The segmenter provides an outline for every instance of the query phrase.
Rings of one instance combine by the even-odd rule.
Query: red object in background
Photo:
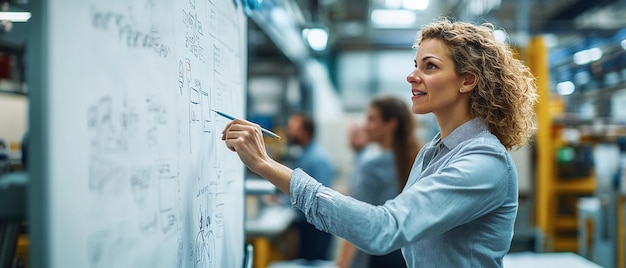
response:
[[[11,59],[9,54],[7,53],[0,53],[0,79],[11,79],[12,68],[11,65]]]

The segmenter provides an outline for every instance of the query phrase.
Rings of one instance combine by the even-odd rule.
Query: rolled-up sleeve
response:
[[[503,152],[495,149],[491,146],[475,143],[450,159],[449,163],[436,172],[419,180],[405,189],[400,195],[381,206],[375,206],[338,193],[331,189],[323,186],[298,168],[293,172],[290,183],[291,201],[293,206],[303,211],[308,221],[319,229],[344,238],[363,250],[371,254],[384,254],[428,236],[437,235],[484,215],[502,204],[507,195],[507,185],[514,176],[508,173],[511,169]]]
[[[371,254],[384,254],[401,247],[390,243],[384,245],[371,243],[370,237],[378,230],[392,228],[396,230],[398,225],[393,216],[384,206],[375,206],[341,194],[329,188],[325,187],[300,169],[296,169],[292,174],[290,185],[290,196],[292,205],[304,212],[307,220],[319,229],[344,238],[363,250]]]

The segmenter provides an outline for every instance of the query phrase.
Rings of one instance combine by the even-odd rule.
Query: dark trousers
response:
[[[400,250],[396,250],[388,254],[380,256],[370,256],[369,268],[386,268],[390,267],[399,268],[407,268],[406,263]]]
[[[300,238],[299,239],[299,258],[307,260],[328,260],[328,250],[330,246],[332,238],[332,235],[317,229],[311,224],[307,222],[304,219],[300,221],[299,220],[298,225]]]

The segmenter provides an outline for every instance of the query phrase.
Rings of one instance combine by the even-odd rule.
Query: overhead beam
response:
[[[546,20],[542,25],[539,30],[541,32],[562,32],[568,30],[573,31],[577,30],[575,26],[574,21],[576,18],[584,13],[600,7],[615,3],[618,0],[578,0],[570,3],[570,5],[562,9],[562,10]]]

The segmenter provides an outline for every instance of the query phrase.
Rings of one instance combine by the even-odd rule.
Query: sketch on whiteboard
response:
[[[136,206],[139,228],[140,231],[144,233],[150,232],[157,228],[157,218],[155,190],[154,189],[150,170],[146,168],[139,168],[130,173],[131,193]]]
[[[189,58],[185,58],[184,65],[184,71],[185,81],[188,85],[191,83],[192,79],[192,69],[191,62]]]
[[[125,105],[122,112],[118,114],[114,110],[115,104],[112,97],[108,96],[104,96],[96,100],[94,104],[89,106],[87,116],[87,127],[89,132],[90,142],[90,149],[88,186],[90,191],[105,195],[118,195],[122,190],[125,184],[125,170],[123,166],[119,161],[118,157],[128,152],[128,144],[127,135],[132,135],[129,131],[137,128],[138,122],[136,113]]]
[[[199,146],[202,139],[198,134],[205,133],[211,133],[211,120],[209,107],[210,107],[210,96],[208,91],[204,90],[202,80],[198,79],[192,79],[191,68],[191,63],[189,59],[185,57],[185,62],[183,66],[182,81],[186,81],[181,84],[187,84],[188,88],[187,92],[189,93],[188,97],[189,117],[189,150],[190,154],[193,153],[193,148],[197,148]],[[181,79],[179,69],[179,85]]]
[[[136,110],[128,100],[128,99],[124,97],[122,109],[120,117],[120,143],[123,143],[126,148],[128,143],[128,138],[138,133],[139,129],[139,115]]]
[[[131,15],[126,15],[119,12],[111,11],[102,11],[92,5],[91,12],[91,20],[93,28],[102,31],[110,31],[116,34],[122,43],[129,48],[141,48],[150,50],[163,58],[167,58],[172,52],[171,46],[162,40],[161,34],[157,28],[153,26],[143,26],[138,25]]]
[[[213,267],[216,252],[215,243],[215,239],[213,235],[213,231],[211,229],[211,217],[206,213],[202,210],[202,207],[200,207],[199,212],[199,231],[196,236],[195,244],[194,249],[194,262],[193,260],[194,267]]]
[[[155,8],[156,6],[156,0],[146,0],[144,6],[146,8]]]
[[[110,228],[97,231],[91,234],[87,239],[86,244],[87,256],[91,267],[96,268],[118,267],[123,264],[119,262],[126,260],[130,247],[128,239],[126,237],[127,234],[122,225],[117,225]]]
[[[113,105],[112,97],[108,96],[105,96],[98,99],[97,103],[89,107],[87,115],[87,123],[91,138],[91,150],[98,154],[109,153],[122,153],[127,151],[127,141],[119,135],[118,131],[119,121],[115,121],[116,117],[113,110],[114,109]],[[131,124],[136,124],[136,122],[130,121],[125,122]]]
[[[218,19],[219,21],[218,14],[213,6],[211,6],[208,10],[207,19],[208,17],[208,25],[209,31],[208,31],[211,36],[215,38],[215,37],[219,35],[215,34],[219,31]]]
[[[178,63],[179,77],[178,83],[179,87],[179,94],[182,96],[185,82],[184,77],[185,68],[181,59]]]
[[[213,210],[213,218],[214,222],[213,231],[215,234],[216,238],[222,238],[224,234],[224,210],[223,212],[224,205],[223,201],[219,202],[221,203],[216,204],[214,209]],[[224,196],[217,196],[219,197],[215,199],[217,200],[224,200]]]
[[[167,116],[167,109],[165,105],[159,104],[154,101],[151,97],[147,97],[146,100],[147,109],[146,128],[146,140],[148,148],[153,148],[160,144],[159,137],[159,131],[163,129],[168,123]]]
[[[190,87],[189,92],[189,135],[190,153],[193,153],[193,148],[197,148],[199,142],[198,140],[199,138],[197,134],[201,132],[201,127],[200,123],[202,119],[202,115],[201,98],[200,89],[195,87]],[[200,86],[200,83],[196,83],[196,86]],[[197,79],[195,82],[199,82]]]
[[[202,121],[202,132],[207,133],[211,133],[211,125],[210,114],[209,101],[210,101],[208,92],[207,92],[203,90],[199,93],[201,93],[201,101]]]
[[[213,204],[213,209],[211,210],[211,214],[213,221],[213,232],[217,238],[222,238],[224,230],[223,211],[225,196],[225,192],[224,185],[222,182],[222,173],[219,163],[216,167],[216,178],[209,180],[209,190],[208,194],[211,201],[210,203]]]
[[[213,58],[214,62],[213,67],[214,72],[223,76],[226,71],[225,67],[226,61],[224,61],[224,55],[221,48],[217,45],[214,45],[213,50]]]
[[[119,195],[122,191],[125,184],[125,174],[124,167],[116,161],[114,161],[109,157],[97,155],[92,155],[89,160],[89,181],[88,185],[90,191],[105,195],[112,196]]]
[[[169,161],[161,160],[156,163],[155,167],[159,184],[158,191],[159,219],[161,231],[165,234],[170,233],[177,223],[178,216],[180,213],[176,204],[178,189],[178,178]]]
[[[150,115],[150,121],[154,124],[161,125],[165,125],[168,123],[167,118],[167,109],[165,105],[159,104],[153,101],[149,96],[146,100],[148,108],[148,112]]]
[[[240,26],[238,22],[234,21],[223,12],[223,7],[219,8],[211,4],[206,16],[208,20],[207,26],[209,35],[216,40],[215,44],[219,43],[232,52],[237,52],[240,48]],[[224,4],[220,0],[217,4]]]
[[[107,231],[101,231],[93,234],[88,238],[87,243],[87,252],[89,261],[92,267],[103,267],[108,266],[107,262],[111,255],[115,255],[110,252],[118,247],[113,247],[110,245],[116,243],[110,243],[109,240],[113,240]]]
[[[185,46],[192,55],[196,58],[202,62],[205,62],[204,49],[201,44],[201,38],[203,35],[203,29],[201,21],[198,19],[198,15],[193,6],[194,11],[190,11],[182,10],[183,16],[183,25],[186,25],[187,31],[185,34]]]

